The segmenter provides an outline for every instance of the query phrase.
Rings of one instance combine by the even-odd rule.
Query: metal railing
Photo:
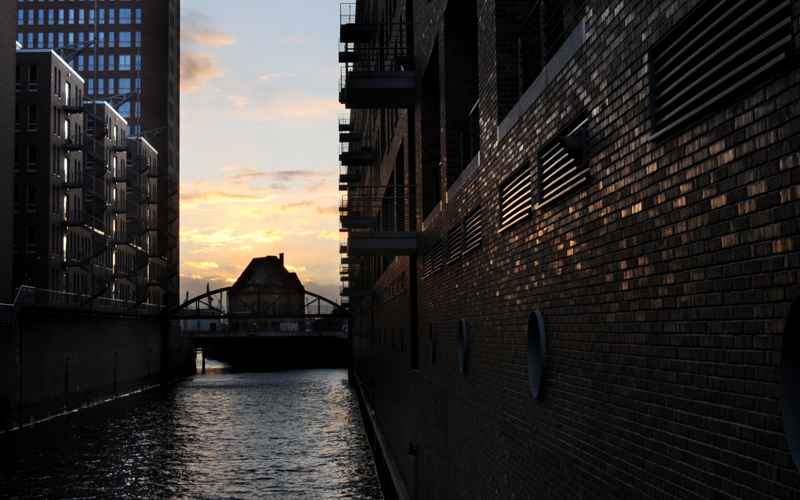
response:
[[[395,71],[406,71],[412,68],[414,59],[413,46],[413,23],[361,23],[361,26],[368,30],[365,41],[352,43],[339,42],[340,59],[344,64],[341,69],[339,88],[340,92],[345,89],[348,74],[353,71],[368,72]]]
[[[573,31],[586,13],[586,0],[540,0],[535,4],[520,31],[518,39],[519,87],[520,95],[525,92]]]
[[[132,301],[101,297],[92,299],[90,295],[39,289],[27,286],[23,286],[18,289],[14,304],[0,304],[0,325],[12,325],[23,306],[36,307],[51,309],[88,311],[103,313],[133,314],[154,316],[160,314],[165,308],[156,304],[142,303],[138,305]]]
[[[352,186],[347,195],[343,196],[340,206],[340,222],[342,230],[351,231],[414,231],[416,226],[415,185],[389,185],[387,186]]]

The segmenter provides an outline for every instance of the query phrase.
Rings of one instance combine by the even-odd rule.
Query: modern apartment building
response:
[[[178,281],[178,258],[179,94],[179,58],[180,0],[77,0],[72,2],[38,2],[18,1],[17,6],[17,40],[26,49],[59,49],[73,68],[86,78],[86,98],[108,101],[128,123],[127,136],[141,137],[157,151],[160,159],[154,178],[157,182],[156,194],[150,207],[155,226],[155,245],[151,253],[163,262],[165,277],[159,281],[165,305],[177,303]]]
[[[13,176],[14,138],[13,119],[15,103],[14,82],[14,73],[8,70],[0,72],[0,192],[9,193],[13,191]],[[15,32],[13,15],[14,11],[14,4],[10,2],[0,3],[0,68],[14,68],[16,59]],[[12,243],[10,237],[0,238],[0,303],[11,303],[12,291]],[[0,234],[11,235],[13,228],[13,202],[10,196],[2,196],[0,200]]]
[[[364,414],[382,476],[401,499],[494,498],[792,498],[800,495],[800,276],[800,190],[800,1],[638,0],[361,0],[341,6],[340,100],[349,111],[339,119],[343,297],[352,309],[353,371],[366,408]]]

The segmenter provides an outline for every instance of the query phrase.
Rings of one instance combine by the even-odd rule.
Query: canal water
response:
[[[0,436],[0,498],[85,499],[89,498],[294,499],[382,499],[353,391],[348,387],[346,369],[326,369],[277,372],[197,375],[171,385],[135,394]]]

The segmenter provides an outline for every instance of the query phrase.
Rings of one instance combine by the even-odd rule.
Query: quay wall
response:
[[[10,430],[116,397],[157,385],[179,375],[195,372],[194,351],[191,339],[182,339],[178,331],[157,318],[111,317],[59,312],[23,311],[12,326],[0,327],[0,432]]]

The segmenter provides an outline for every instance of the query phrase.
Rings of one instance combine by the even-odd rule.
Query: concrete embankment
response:
[[[12,429],[155,385],[187,373],[194,373],[194,351],[191,339],[181,339],[179,331],[158,318],[116,317],[63,312],[23,311],[12,326],[0,327],[0,432]]]

